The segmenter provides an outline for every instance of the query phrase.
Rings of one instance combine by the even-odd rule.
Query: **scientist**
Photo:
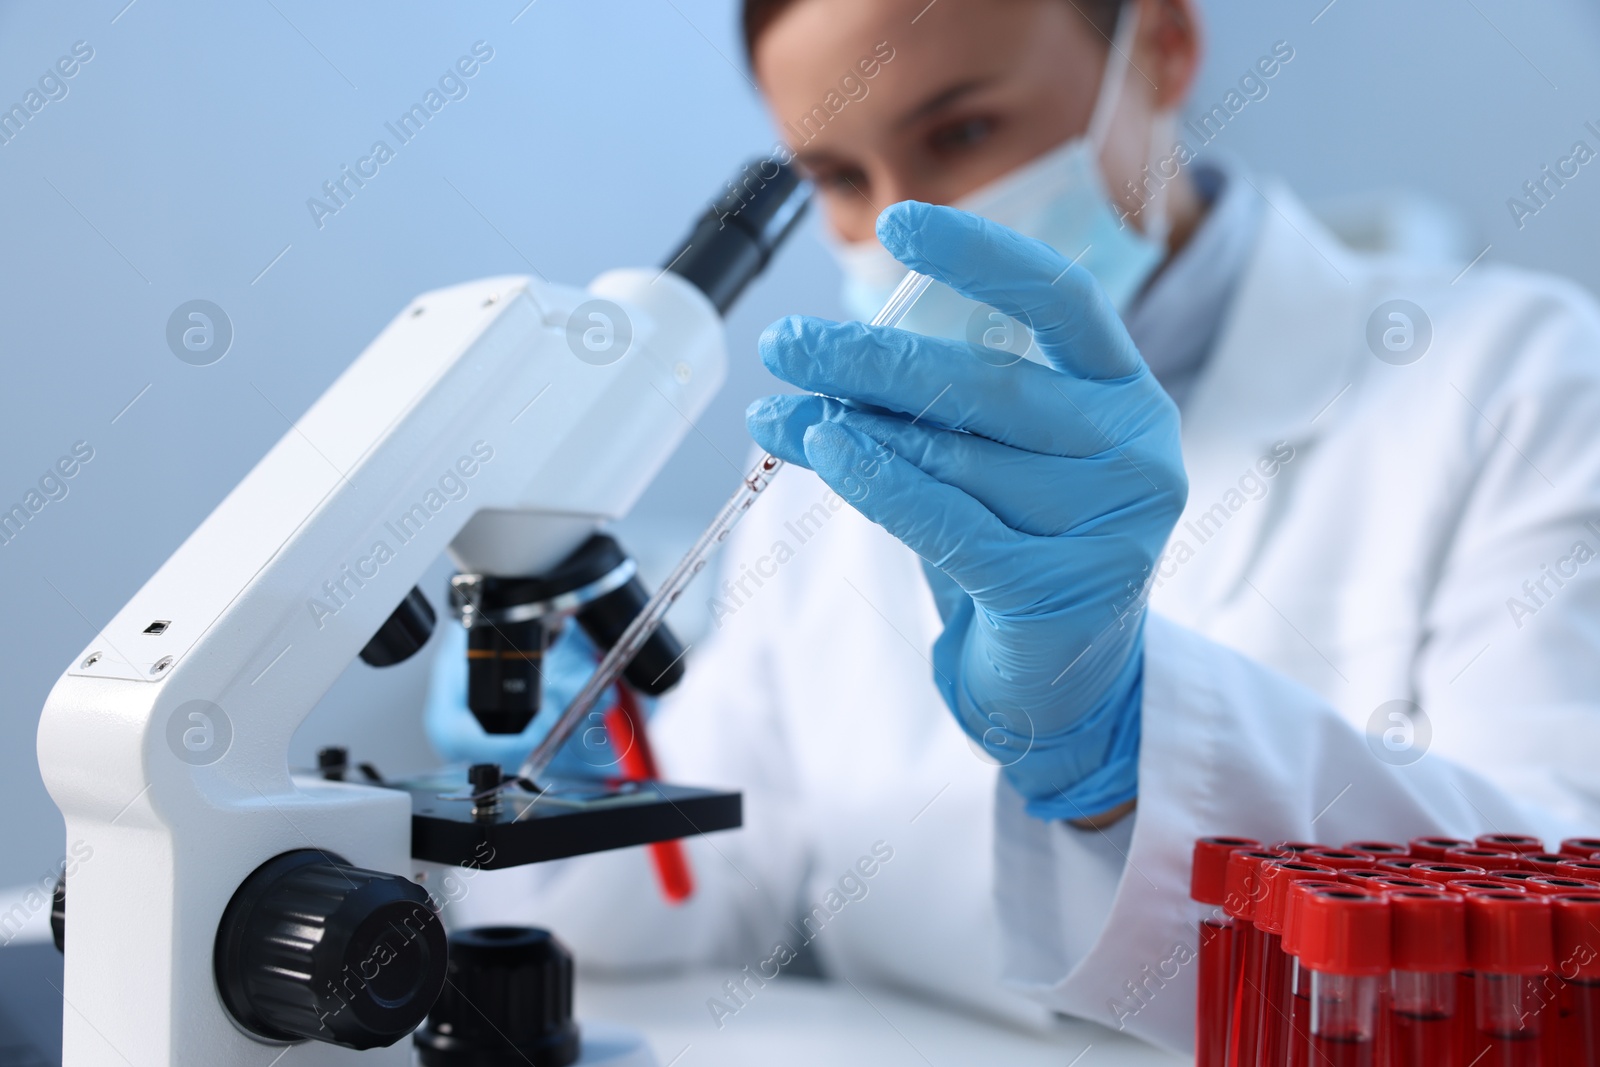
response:
[[[1194,917],[1186,886],[1192,839],[1220,832],[1327,841],[1522,830],[1554,838],[1600,826],[1600,322],[1590,299],[1565,282],[1480,264],[1464,272],[1349,251],[1284,188],[1206,151],[1192,125],[1176,126],[1202,50],[1194,0],[749,0],[744,15],[751,64],[775,121],[818,190],[856,316],[869,316],[908,266],[940,280],[901,331],[791,317],[762,336],[763,360],[802,393],[758,400],[748,422],[759,445],[814,472],[782,477],[726,549],[712,632],[652,727],[665,775],[745,791],[746,829],[690,842],[699,890],[683,907],[660,902],[639,850],[473,880],[456,906],[456,921],[534,921],[554,927],[590,966],[721,965],[728,981],[706,991],[709,1017],[728,1027],[807,945],[831,976],[895,985],[1014,1020],[1069,1012],[1180,1050],[1192,1043]],[[461,657],[447,651],[429,724],[446,756],[518,759],[531,739],[497,749],[462,708]],[[1293,49],[1269,45],[1241,84],[1241,100],[1293,67]]]

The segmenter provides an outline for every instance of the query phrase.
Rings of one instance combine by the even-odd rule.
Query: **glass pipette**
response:
[[[765,453],[744,477],[736,491],[602,659],[590,677],[519,769],[517,778],[532,782],[545,770],[558,751],[659,626],[674,603],[708,563],[714,550],[723,542],[785,464],[783,460]],[[869,325],[897,326],[932,282],[932,277],[914,271],[908,272]]]

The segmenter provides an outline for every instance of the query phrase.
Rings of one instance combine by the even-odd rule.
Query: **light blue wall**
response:
[[[0,594],[6,610],[0,665],[0,886],[31,879],[60,854],[60,822],[38,780],[32,742],[39,707],[59,671],[396,311],[416,292],[469,277],[536,269],[552,279],[579,282],[610,266],[657,263],[732,166],[773,139],[741,68],[728,0],[502,0],[481,4],[318,4],[306,0],[100,0],[0,5],[0,104],[15,100],[80,39],[95,55],[0,153],[0,194],[6,207],[0,285],[0,505],[15,502],[75,441],[89,441],[95,456],[0,555]],[[1375,187],[1421,186],[1453,206],[1499,258],[1571,272],[1599,289],[1600,163],[1518,233],[1503,201],[1600,118],[1595,17],[1577,0],[1548,0],[1531,12],[1514,0],[1339,0],[1312,24],[1324,0],[1212,2],[1216,54],[1196,98],[1210,101],[1277,39],[1290,40],[1298,56],[1217,143],[1319,196]],[[702,521],[730,488],[729,458],[743,458],[742,407],[771,384],[752,354],[759,327],[785,311],[835,313],[833,270],[814,240],[801,240],[748,296],[731,320],[732,380],[629,524],[643,537]],[[423,657],[386,673],[353,666],[301,733],[298,759],[323,740],[357,738],[362,756],[403,771],[425,758],[416,721]],[[341,212],[316,227],[305,203],[480,39],[495,57]],[[219,303],[236,329],[231,351],[217,364],[197,368],[175,359],[163,336],[172,309],[196,297]]]
[[[464,4],[146,0],[87,4],[9,4],[0,9],[0,101],[16,99],[79,40],[95,55],[0,153],[0,195],[7,205],[0,296],[5,387],[0,393],[0,502],[14,503],[74,441],[89,441],[95,456],[0,554],[0,598],[6,607],[0,674],[0,886],[26,881],[60,854],[60,820],[37,778],[33,737],[39,709],[58,673],[401,306],[419,291],[471,277],[536,270],[552,279],[579,283],[612,266],[659,264],[739,161],[774,144],[735,52],[728,5],[714,0],[575,2]],[[816,242],[801,242],[747,298],[731,322],[732,375],[721,405],[688,440],[640,513],[680,524],[711,512],[736,476],[719,453],[743,461],[742,407],[770,382],[752,352],[761,325],[790,309],[832,313],[835,282]],[[345,738],[387,770],[413,769],[424,756],[416,715],[426,656],[387,673],[355,665],[307,727],[297,754],[308,760],[316,741]],[[379,138],[398,143],[383,129],[480,40],[495,56],[339,213],[315,226],[305,201]],[[175,306],[197,297],[217,302],[235,325],[231,351],[213,366],[187,366],[167,348],[165,325]]]
[[[1583,128],[1587,120],[1600,127],[1600,8],[1588,0],[1403,0],[1204,0],[1211,29],[1211,57],[1193,99],[1213,104],[1275,40],[1289,41],[1297,56],[1274,80],[1268,98],[1248,106],[1215,144],[1286,177],[1307,197],[1321,199],[1360,190],[1419,190],[1443,202],[1466,223],[1472,256],[1490,246],[1485,262],[1496,260],[1566,273],[1600,292],[1600,256],[1594,255],[1600,220],[1600,159],[1590,165],[1519,231],[1505,203],[1546,164],[1554,165],[1581,138],[1600,151],[1600,135]]]

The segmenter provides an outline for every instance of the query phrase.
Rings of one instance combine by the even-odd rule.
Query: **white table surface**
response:
[[[783,975],[755,992],[737,1014],[723,1018],[720,1030],[706,1004],[709,997],[722,996],[721,984],[729,976],[717,971],[701,971],[650,980],[611,981],[583,975],[577,983],[577,1017],[625,1024],[645,1033],[663,1067],[782,1067],[827,1064],[831,1067],[989,1067],[1188,1067],[1192,1063],[1093,1024],[1064,1020],[1053,1033],[1042,1035],[996,1023],[887,989]]]

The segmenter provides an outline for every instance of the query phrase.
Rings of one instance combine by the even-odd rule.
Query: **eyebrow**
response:
[[[986,87],[991,79],[977,79],[956,84],[939,92],[922,103],[898,120],[895,125],[897,129],[902,130],[929,116],[942,110],[966,96]]]
[[[845,158],[830,151],[823,150],[810,152],[800,151],[794,154],[795,161],[799,163],[804,171],[814,171],[820,167],[843,162]]]
[[[988,87],[994,79],[982,78],[959,83],[942,90],[932,96],[903,116],[895,124],[895,129],[902,130],[924,119],[945,109],[963,98]],[[794,158],[806,171],[841,162],[844,158],[827,149],[813,151],[797,151]]]

